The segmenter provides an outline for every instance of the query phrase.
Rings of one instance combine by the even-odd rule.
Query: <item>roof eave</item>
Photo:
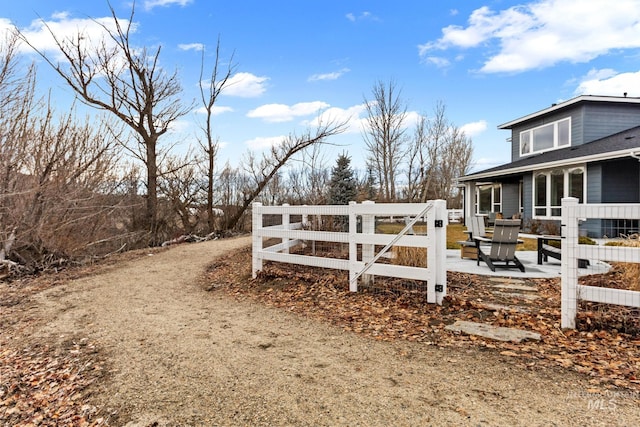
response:
[[[584,163],[607,160],[632,156],[640,154],[640,151],[626,149],[613,152],[603,153],[566,159],[518,167],[483,173],[481,172],[474,174],[468,175],[458,178],[459,182],[473,181],[475,180],[493,178],[501,176],[517,174],[542,169],[547,169],[571,165],[573,164]]]
[[[640,98],[634,97],[623,97],[603,96],[582,95],[557,104],[554,104],[550,107],[513,120],[505,123],[498,126],[498,129],[504,130],[505,129],[509,129],[518,124],[552,112],[566,108],[577,103],[586,101],[601,102],[615,102],[636,103],[640,103]]]

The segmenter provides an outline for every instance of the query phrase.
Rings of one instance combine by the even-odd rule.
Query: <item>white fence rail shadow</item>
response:
[[[259,203],[253,203],[253,240],[252,271],[254,279],[262,269],[264,260],[349,271],[349,289],[357,292],[359,279],[369,283],[377,276],[395,277],[426,282],[427,302],[440,304],[446,293],[446,229],[448,218],[445,200],[436,200],[420,204],[377,204],[373,202],[354,203],[340,206],[331,205],[301,206],[264,206]],[[377,262],[394,246],[426,248],[426,268]],[[311,255],[290,253],[292,248],[314,246],[318,242],[328,242],[348,244],[348,260],[327,256],[316,256],[314,250]],[[311,230],[312,218],[319,218],[323,216],[338,217],[348,225],[348,231]],[[404,218],[405,227],[400,234],[386,234],[376,233],[376,220],[382,218]],[[412,235],[414,225],[418,220],[425,221],[427,235]],[[265,216],[276,216],[281,218],[276,225],[265,225]],[[269,239],[276,239],[276,243],[265,246]],[[376,247],[384,246],[376,255]]]
[[[578,259],[588,259],[615,262],[640,263],[640,248],[616,246],[584,245],[578,244],[579,234],[579,222],[589,219],[635,219],[640,218],[640,204],[578,204],[578,198],[562,198],[562,233],[563,241],[561,251],[561,275],[562,279],[561,314],[561,328],[571,328],[575,330],[578,300],[635,307],[640,307],[640,292],[637,291],[578,285]]]

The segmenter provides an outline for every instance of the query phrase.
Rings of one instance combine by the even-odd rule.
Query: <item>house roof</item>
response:
[[[459,178],[460,182],[491,178],[549,168],[566,166],[575,164],[613,159],[634,156],[640,156],[640,125],[610,136],[581,145],[546,152],[526,157],[513,162],[467,175]]]
[[[556,111],[564,109],[579,103],[590,102],[599,102],[630,104],[640,104],[640,98],[636,97],[630,97],[624,96],[620,97],[616,96],[604,96],[582,95],[563,102],[553,104],[547,108],[527,115],[505,123],[498,126],[498,129],[510,129],[519,124]]]

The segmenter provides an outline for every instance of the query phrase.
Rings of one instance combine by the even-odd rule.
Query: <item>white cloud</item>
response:
[[[169,132],[172,134],[181,134],[186,132],[191,128],[193,124],[189,121],[185,120],[176,120],[172,122],[171,123],[169,127]]]
[[[13,30],[13,25],[9,19],[5,18],[0,18],[0,37],[4,37],[6,36],[4,35]]]
[[[194,0],[145,0],[143,4],[145,10],[150,10],[156,7],[165,7],[174,5],[178,5],[183,7],[191,3]]]
[[[204,50],[204,44],[200,43],[190,43],[188,44],[178,44],[178,48],[186,51],[191,50],[200,51]]]
[[[312,102],[298,103],[291,106],[280,104],[266,104],[248,112],[246,117],[255,118],[260,118],[268,122],[284,122],[293,120],[295,117],[306,116],[317,113],[321,110],[328,108],[330,104],[320,101],[314,101]]]
[[[246,98],[257,97],[263,94],[266,90],[266,82],[270,79],[267,77],[262,77],[256,76],[250,73],[240,72],[229,78],[223,92],[224,95],[242,97]]]
[[[216,106],[214,105],[212,109],[212,115],[214,116],[229,112],[233,112],[235,110],[231,107],[223,106]],[[206,109],[205,107],[201,107],[193,111],[197,114],[206,114]]]
[[[425,62],[430,63],[434,65],[439,68],[446,68],[451,64],[449,60],[443,57],[430,56],[425,58]]]
[[[640,71],[623,73],[617,73],[613,70],[609,69],[604,69],[600,70],[591,70],[582,80],[575,91],[576,95],[601,95],[622,96],[625,92],[629,96],[637,97],[640,96]]]
[[[309,77],[307,80],[311,82],[316,81],[331,80],[335,80],[339,78],[346,73],[350,71],[350,69],[348,68],[344,68],[340,70],[335,72],[322,74],[315,74]]]
[[[328,108],[323,111],[316,117],[305,123],[311,127],[316,127],[321,123],[325,124],[330,123],[346,123],[346,129],[344,133],[351,134],[359,134],[361,131],[366,121],[365,119],[360,117],[366,111],[365,104],[350,107],[346,109],[335,107]]]
[[[479,120],[479,121],[468,123],[461,126],[460,130],[464,132],[467,137],[473,137],[482,133],[487,130],[487,122],[484,120]]]
[[[61,61],[65,59],[59,52],[58,48],[51,33],[55,34],[57,39],[61,41],[69,39],[77,38],[78,34],[82,34],[82,41],[86,44],[86,48],[90,51],[94,50],[103,41],[109,46],[114,44],[112,38],[108,37],[105,28],[111,31],[115,31],[115,20],[111,17],[105,17],[93,19],[88,18],[76,19],[71,17],[66,13],[57,13],[48,20],[34,20],[29,27],[21,29],[22,33],[29,42],[37,49],[43,52],[52,52],[57,55],[56,59]],[[119,23],[122,27],[128,26],[128,21],[123,19],[118,19]],[[24,52],[31,52],[31,48],[25,45],[21,46]],[[131,28],[132,33],[136,31],[137,27],[137,23],[132,23]]]
[[[345,109],[337,107],[332,107],[325,110],[315,118],[304,123],[312,127],[316,127],[321,123],[346,123],[345,134],[360,134],[368,128],[367,110],[365,104],[359,104]],[[403,124],[405,129],[409,129],[415,126],[418,122],[421,116],[418,112],[412,111],[408,111],[405,116]]]
[[[421,114],[415,111],[407,111],[405,116],[404,119],[403,126],[404,124],[404,129],[407,130],[414,128],[419,122],[422,116]]]
[[[280,144],[285,140],[286,136],[277,136],[273,137],[258,137],[244,142],[250,148],[248,149],[259,151],[257,150],[262,150],[276,146]]]
[[[451,25],[442,29],[442,38],[418,46],[421,57],[431,57],[433,51],[455,48],[466,49],[481,47],[498,52],[489,56],[479,71],[487,73],[502,72],[521,72],[531,69],[548,67],[561,62],[586,62],[617,49],[631,49],[640,47],[640,0],[592,0],[578,4],[573,0],[541,0],[495,12],[486,6],[473,11],[466,27]]]
[[[368,11],[364,11],[357,15],[353,13],[347,13],[345,16],[349,21],[354,22],[362,20],[380,21],[380,19]]]

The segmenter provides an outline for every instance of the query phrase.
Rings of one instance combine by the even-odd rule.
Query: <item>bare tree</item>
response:
[[[189,111],[191,107],[184,107],[179,96],[182,90],[176,72],[168,73],[159,66],[161,47],[151,51],[133,45],[132,38],[135,3],[128,20],[119,19],[110,4],[113,27],[99,20],[93,21],[105,31],[106,37],[96,46],[87,45],[89,38],[80,31],[71,38],[60,38],[55,31],[44,23],[65,61],[61,63],[38,48],[22,34],[22,39],[38,53],[64,80],[83,102],[88,105],[111,113],[130,128],[137,136],[137,147],[131,152],[144,162],[147,174],[146,218],[151,236],[150,243],[156,245],[157,221],[158,141],[167,132],[171,124]]]
[[[456,179],[461,176],[465,175],[468,171],[471,163],[472,153],[472,144],[470,139],[457,127],[451,126],[446,137],[445,143],[441,150],[439,157],[438,169],[437,173],[438,179],[433,184],[435,194],[433,198],[438,198],[447,200],[447,205],[453,208],[459,208],[462,204],[460,197],[460,192],[455,185]]]
[[[446,105],[439,101],[434,108],[434,114],[432,118],[422,117],[418,123],[408,150],[408,157],[407,174],[408,178],[407,195],[407,200],[424,202],[429,199],[441,198],[451,203],[456,198],[454,182],[456,178],[466,173],[470,165],[472,150],[471,142],[460,129],[449,121],[446,114]]]
[[[17,211],[21,200],[29,196],[30,190],[25,184],[22,176],[24,167],[27,161],[26,133],[29,129],[28,122],[35,103],[34,94],[36,80],[34,67],[29,67],[24,75],[18,71],[17,48],[17,33],[11,33],[7,32],[4,40],[0,40],[0,268],[14,264],[9,258],[13,246],[16,240],[20,215]]]
[[[309,204],[313,205],[322,204],[326,202],[329,177],[329,169],[326,165],[326,160],[321,151],[321,145],[315,145],[301,153],[300,160],[301,166],[289,170],[286,189],[288,190],[288,202],[294,204]]]
[[[326,122],[320,121],[315,131],[308,131],[300,136],[293,134],[289,136],[280,144],[274,147],[259,159],[250,154],[245,162],[245,167],[252,181],[246,192],[242,203],[235,214],[227,218],[225,229],[233,229],[246,210],[271,180],[292,157],[313,145],[326,143],[328,138],[342,132],[346,129],[346,122],[337,123],[332,121]]]
[[[175,216],[179,219],[182,234],[191,234],[195,232],[199,222],[201,197],[203,190],[202,180],[199,179],[198,160],[190,152],[181,157],[173,155],[168,157],[159,180],[159,190],[168,203],[166,217],[159,216],[160,222],[166,223],[168,229],[172,230]],[[159,236],[164,240],[171,236]]]
[[[214,112],[214,107],[218,98],[226,86],[231,76],[237,67],[233,62],[233,53],[225,70],[221,72],[219,68],[220,62],[220,41],[219,37],[216,46],[213,69],[205,85],[204,79],[205,49],[202,50],[202,56],[200,76],[200,88],[201,100],[205,110],[206,118],[205,123],[202,129],[204,133],[205,140],[199,142],[206,155],[207,197],[207,202],[206,209],[207,215],[208,231],[213,233],[215,226],[215,222],[216,216],[214,210],[214,184],[215,164],[219,146],[219,141],[214,135],[212,124]]]
[[[380,198],[384,201],[396,201],[396,184],[404,154],[405,134],[404,125],[407,113],[406,106],[400,97],[401,93],[392,79],[387,85],[380,80],[373,86],[372,93],[373,99],[369,102],[365,97],[365,104],[367,112],[367,126],[363,133],[364,138],[368,152],[368,166],[376,173],[380,188]]]
[[[410,202],[422,201],[426,200],[425,190],[429,187],[428,178],[429,180],[428,168],[431,163],[427,149],[427,145],[428,139],[427,135],[428,129],[428,119],[424,116],[420,116],[407,150],[407,186],[405,192],[405,198]]]
[[[38,103],[36,108],[30,111],[31,115],[20,117],[23,123],[15,126],[25,129],[17,134],[13,148],[18,150],[17,162],[12,165],[3,164],[3,191],[0,197],[0,217],[9,237],[5,239],[4,254],[20,264],[36,270],[44,268],[63,259],[75,259],[99,252],[117,239],[118,232],[116,224],[120,207],[117,199],[111,197],[117,184],[117,178],[113,173],[119,157],[116,142],[117,134],[107,132],[106,128],[114,129],[113,123],[99,125],[95,120],[78,120],[72,112],[58,117],[49,104]]]
[[[222,208],[223,214],[222,223],[227,224],[232,216],[234,216],[243,202],[249,187],[247,176],[238,169],[233,167],[227,162],[217,178],[215,194],[219,196],[219,202]],[[236,220],[236,226],[242,222],[243,215],[240,215],[238,220]]]

